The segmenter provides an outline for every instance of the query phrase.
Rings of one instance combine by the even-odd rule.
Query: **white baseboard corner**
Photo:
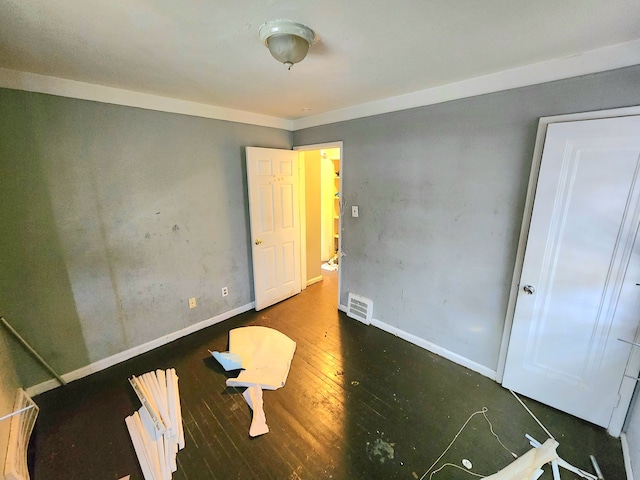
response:
[[[433,343],[385,323],[376,319],[372,319],[371,324],[372,325],[407,341],[451,361],[478,373],[495,381],[497,378],[497,372],[491,369],[458,354],[448,350]]]
[[[632,469],[630,452],[629,447],[625,433],[623,432],[620,436],[621,443],[624,462],[627,480],[633,480],[634,478]]]
[[[60,376],[68,383],[80,379],[89,375],[105,369],[181,338],[255,308],[255,301],[189,326],[185,328],[163,336],[156,339],[129,349],[62,375]],[[27,388],[26,390],[29,396],[34,397],[40,394],[49,391],[61,385],[54,378]]]

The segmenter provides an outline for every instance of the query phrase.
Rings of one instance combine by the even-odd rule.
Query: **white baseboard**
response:
[[[307,287],[311,285],[319,282],[323,280],[323,276],[321,274],[320,276],[307,280],[306,284],[307,286]]]
[[[429,351],[478,373],[495,381],[497,377],[497,372],[491,369],[458,354],[450,351],[433,343],[385,323],[376,319],[372,319],[370,324]]]
[[[163,336],[156,339],[129,349],[62,375],[60,376],[68,383],[74,381],[110,367],[164,345],[169,343],[177,339],[228,319],[252,309],[255,307],[255,301],[250,303],[236,308],[172,333]],[[27,388],[26,390],[29,396],[33,397],[60,386],[59,381],[52,379]]]
[[[622,447],[623,456],[627,480],[632,480],[634,479],[631,462],[629,447],[625,433],[624,432],[620,434],[620,438]]]

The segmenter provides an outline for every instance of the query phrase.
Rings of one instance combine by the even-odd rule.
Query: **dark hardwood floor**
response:
[[[141,406],[126,379],[156,369],[175,368],[178,373],[187,447],[178,453],[178,469],[173,479],[419,479],[473,412],[484,408],[502,442],[519,455],[530,448],[524,436],[527,432],[543,442],[547,437],[510,393],[491,380],[371,326],[362,325],[337,311],[337,274],[326,272],[325,280],[306,289],[302,294],[260,312],[250,311],[101,372],[36,397],[41,410],[31,442],[29,453],[33,480],[80,479],[115,480],[130,474],[132,479],[143,479],[123,419]],[[206,349],[226,351],[229,329],[246,325],[261,325],[278,329],[298,343],[285,388],[264,392],[264,408],[270,433],[251,439],[248,434],[251,413],[239,390],[225,387],[226,373],[208,353]],[[591,472],[590,454],[595,455],[607,480],[625,478],[620,441],[609,436],[604,430],[533,401],[523,399],[558,440],[560,457]],[[481,415],[475,415],[443,460],[459,465],[464,458],[471,460],[474,471],[490,475],[513,460],[495,440]],[[449,467],[432,478],[439,479],[466,479],[474,477]],[[562,480],[577,478],[563,470]],[[548,466],[542,479],[553,478]]]

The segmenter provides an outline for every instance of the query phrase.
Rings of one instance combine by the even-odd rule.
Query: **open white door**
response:
[[[287,150],[247,147],[246,152],[254,282],[256,310],[260,310],[301,292],[300,271],[300,233],[298,152]]]
[[[637,375],[639,369],[629,363],[633,346],[618,340],[635,341],[640,316],[640,241],[636,242],[640,213],[640,116],[624,117],[550,124],[547,130],[508,350],[503,381],[503,386],[608,429],[617,436],[631,398],[629,391],[620,395],[625,382],[635,382],[624,375]],[[611,426],[617,414],[616,427]]]

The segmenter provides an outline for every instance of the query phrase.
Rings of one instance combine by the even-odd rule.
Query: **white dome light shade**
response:
[[[259,34],[260,38],[269,49],[273,57],[290,69],[294,64],[303,60],[306,56],[310,46],[314,40],[314,35],[313,31],[304,25],[286,20],[276,20],[264,24],[260,27]]]
[[[290,66],[303,60],[306,56],[309,49],[309,43],[302,38],[294,35],[284,34],[280,34],[269,37],[267,40],[267,45],[272,56],[277,60],[285,65]]]

